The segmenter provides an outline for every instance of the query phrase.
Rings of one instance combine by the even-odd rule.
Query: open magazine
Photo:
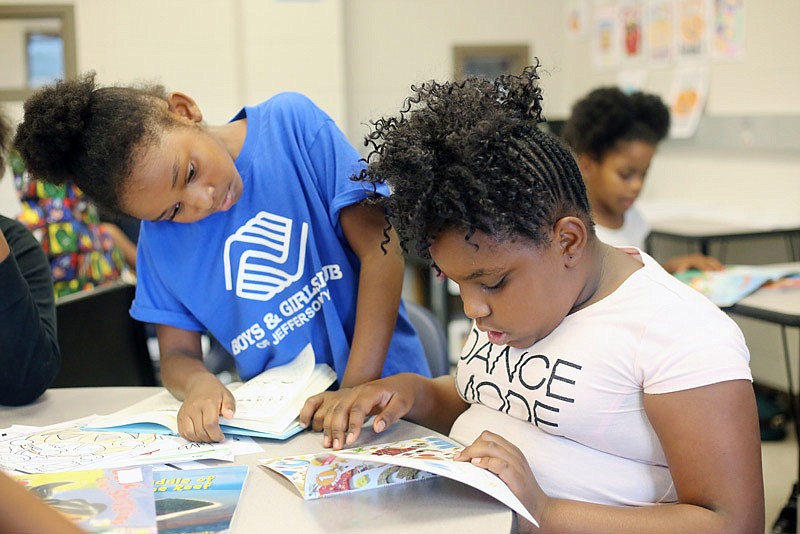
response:
[[[719,307],[728,307],[733,305],[766,284],[800,272],[800,262],[788,263],[764,265],[731,265],[720,271],[709,271],[691,270],[674,274],[678,279],[701,292]]]
[[[157,534],[157,524],[153,490],[153,472],[149,466],[112,469],[108,468],[57,473],[13,474],[14,478],[45,503],[66,516],[85,532],[95,532],[127,534]]]
[[[153,489],[158,530],[159,534],[201,533],[205,534],[229,532],[248,472],[248,466],[220,466],[183,470],[153,471]]]
[[[233,419],[220,418],[220,427],[224,433],[276,439],[285,439],[302,430],[298,419],[300,410],[308,397],[324,391],[337,379],[335,372],[327,364],[316,364],[312,347],[309,343],[294,360],[287,364],[269,369],[244,383],[233,383],[228,386],[236,400],[236,413]],[[182,403],[165,390],[129,407],[109,415],[99,416],[86,422],[83,428],[91,430],[123,430],[129,432],[178,434],[177,415]]]
[[[443,476],[471,486],[497,499],[537,526],[536,522],[524,506],[499,477],[489,471],[467,462],[460,462],[453,459],[463,448],[460,444],[443,437],[430,436],[377,445],[313,454],[258,460],[261,464],[287,478],[306,500],[334,495],[377,488],[419,480],[435,476]]]

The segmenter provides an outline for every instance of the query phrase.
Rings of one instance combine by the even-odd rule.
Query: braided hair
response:
[[[95,82],[95,72],[89,72],[78,79],[59,81],[36,92],[24,104],[24,119],[18,128],[14,143],[32,176],[56,184],[72,181],[100,206],[111,212],[120,212],[120,197],[124,191],[125,183],[141,150],[158,142],[164,129],[175,123],[167,112],[165,89],[159,85],[136,87],[99,87]]]
[[[373,198],[374,202],[382,206],[396,227],[404,250],[414,249],[420,257],[430,260],[429,247],[438,234],[448,230],[464,230],[466,240],[477,230],[500,240],[523,235],[538,247],[549,244],[550,231],[557,220],[565,216],[578,216],[592,229],[590,208],[581,174],[570,152],[559,140],[537,126],[543,121],[537,64],[526,68],[521,75],[503,75],[493,81],[477,77],[441,83],[433,81],[411,86],[412,95],[406,99],[399,115],[374,121],[364,144],[372,148],[359,179],[372,184],[387,183],[392,191],[391,196]]]

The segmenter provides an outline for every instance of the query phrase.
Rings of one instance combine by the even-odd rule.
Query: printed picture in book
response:
[[[248,466],[225,466],[176,471],[155,471],[153,489],[159,534],[209,533],[227,532],[231,525],[248,471]]]
[[[441,476],[466,484],[500,501],[535,524],[533,517],[503,481],[491,472],[469,463],[455,460],[455,456],[463,449],[461,445],[445,437],[427,436],[377,445],[373,445],[311,455],[302,455],[258,460],[261,464],[288,479],[304,499],[313,499],[378,488]]]
[[[84,470],[59,473],[15,474],[16,479],[47,504],[66,516],[86,532],[94,533],[157,534],[156,518],[152,485],[152,471],[150,467]]]

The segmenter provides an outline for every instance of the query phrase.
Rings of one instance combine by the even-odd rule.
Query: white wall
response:
[[[545,71],[542,81],[547,118],[565,118],[574,100],[597,85],[616,83],[616,70],[598,71],[592,67],[588,40],[570,41],[563,32],[566,3],[559,0],[328,0],[310,1],[238,0],[75,0],[78,71],[95,70],[104,85],[148,79],[195,96],[209,123],[227,121],[242,105],[258,102],[281,90],[303,91],[329,112],[359,149],[370,119],[397,112],[411,83],[453,75],[452,45],[511,44],[528,43],[532,55],[540,57]],[[778,218],[800,217],[800,153],[792,152],[711,148],[667,142],[663,145],[651,169],[643,200],[689,200],[751,217],[766,213]],[[800,115],[800,62],[796,53],[800,40],[795,29],[800,23],[800,3],[795,0],[747,1],[746,56],[741,62],[711,62],[711,80],[707,113],[711,116],[754,115]],[[646,89],[667,96],[673,67],[650,69]],[[13,215],[18,208],[10,178],[0,181],[0,213]],[[767,362],[776,356],[771,332],[754,346],[754,361]],[[22,117],[21,102],[4,104],[14,120]],[[766,366],[780,383],[783,377],[779,360]],[[0,4],[20,4],[19,0],[0,0]],[[25,0],[29,3],[48,3],[55,0]],[[9,50],[0,47],[0,57]]]
[[[363,123],[383,115],[397,113],[412,84],[432,79],[450,79],[454,71],[452,49],[454,45],[503,45],[528,44],[531,56],[541,56],[544,66],[557,74],[546,76],[542,85],[546,90],[552,85],[561,83],[558,76],[561,39],[560,27],[552,22],[561,20],[562,1],[558,0],[348,0],[344,3],[348,99],[348,137],[359,145],[368,128]],[[557,89],[547,94],[558,94]]]
[[[281,2],[261,0],[72,0],[75,10],[77,66],[79,72],[95,70],[101,83],[106,85],[145,81],[164,84],[168,90],[181,90],[195,97],[208,123],[226,122],[244,105],[257,103],[282,90],[296,90],[309,95],[340,124],[346,124],[346,105],[342,0],[322,0],[318,2]],[[9,177],[0,182],[0,213],[12,215],[18,211],[18,203]],[[22,103],[12,102],[3,105],[14,121],[22,118]],[[29,3],[43,4],[58,0],[25,0]],[[20,4],[18,0],[0,0],[0,4]],[[0,55],[11,52],[3,47]]]

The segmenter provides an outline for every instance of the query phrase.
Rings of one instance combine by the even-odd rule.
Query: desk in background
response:
[[[726,248],[728,243],[735,240],[744,240],[783,237],[785,244],[788,258],[792,261],[800,261],[800,227],[759,227],[742,223],[730,223],[722,220],[704,219],[696,217],[684,217],[680,218],[658,220],[651,222],[651,232],[646,241],[646,250],[653,252],[659,240],[674,240],[686,242],[690,253],[692,245],[696,245],[698,251],[705,255],[709,255],[711,242],[718,242],[720,246],[717,257],[725,264]]]
[[[412,532],[416,534],[454,532],[509,533],[515,528],[514,513],[504,505],[473,488],[445,478],[438,477],[396,486],[308,501],[303,500],[292,485],[281,476],[258,465],[257,459],[323,451],[321,433],[303,432],[285,441],[256,439],[264,450],[260,453],[238,456],[234,464],[250,466],[250,472],[239,503],[231,533],[236,534],[250,534],[256,532],[349,533]],[[105,414],[121,409],[157,392],[161,388],[143,387],[52,388],[33,404],[16,408],[0,407],[0,429],[16,424],[44,426],[94,414],[100,408]],[[366,428],[358,440],[359,445],[375,444],[436,434],[430,430],[406,421],[400,421],[380,435]],[[207,462],[203,463],[230,465],[224,462]]]
[[[798,446],[800,447],[800,422],[798,418],[799,411],[794,390],[794,383],[790,361],[790,351],[787,334],[787,328],[793,327],[800,328],[800,288],[796,287],[788,288],[764,288],[744,298],[726,310],[730,313],[779,325],[781,332],[787,376],[791,416],[794,422],[794,428],[796,433]],[[789,500],[798,499],[798,490],[800,486],[800,449],[798,449],[798,478],[792,490]]]
[[[782,214],[715,205],[701,205],[680,201],[638,199],[636,205],[638,209],[651,226],[651,233],[647,240],[646,249],[652,256],[660,242],[683,242],[686,246],[685,253],[700,252],[707,255],[711,252],[711,243],[719,243],[719,250],[716,256],[725,264],[727,244],[736,241],[783,238],[786,248],[788,261],[800,261],[800,217],[796,214]],[[754,263],[752,260],[742,263]]]

